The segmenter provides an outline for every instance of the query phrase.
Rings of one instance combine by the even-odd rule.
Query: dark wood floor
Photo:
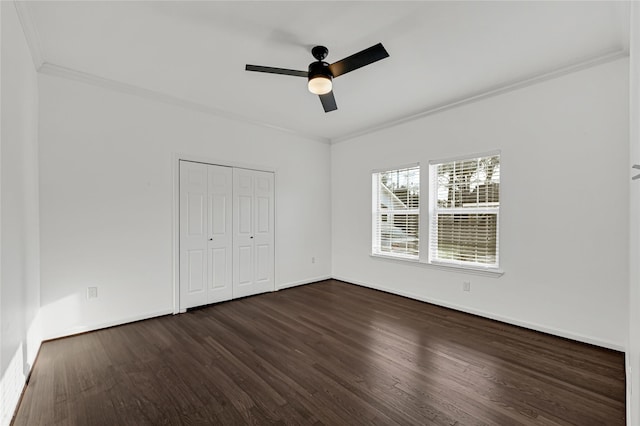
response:
[[[337,281],[328,281],[215,305],[176,316],[158,318],[44,343],[15,420],[15,425],[295,424],[353,425],[357,424],[450,425],[623,425],[625,421],[624,354],[590,346]]]

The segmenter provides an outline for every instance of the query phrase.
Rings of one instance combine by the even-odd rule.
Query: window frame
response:
[[[481,158],[496,156],[500,157],[500,176],[502,179],[502,158],[500,149],[487,152],[457,156],[443,159],[431,160],[428,163],[429,171],[428,175],[429,181],[428,185],[429,191],[428,201],[429,203],[427,225],[427,241],[428,247],[426,261],[429,265],[473,271],[481,271],[501,275],[503,272],[500,265],[500,207],[502,203],[502,184],[498,188],[498,205],[494,207],[465,207],[441,208],[437,207],[438,199],[437,167],[442,164],[474,160]],[[450,214],[496,214],[496,259],[495,264],[486,264],[478,262],[471,262],[456,260],[449,261],[445,259],[433,258],[433,240],[437,238],[437,230],[433,227],[437,222],[434,217],[438,212],[442,213],[443,210]]]
[[[487,151],[489,152],[475,153],[427,161],[427,174],[420,162],[407,164],[395,167],[388,167],[371,170],[372,193],[371,235],[370,256],[378,259],[392,262],[409,263],[417,266],[454,272],[461,272],[467,274],[500,277],[505,273],[501,268],[500,243],[501,214],[500,209],[502,202],[502,184],[498,189],[499,204],[497,208],[496,241],[496,265],[490,265],[455,261],[451,262],[436,260],[431,260],[432,217],[437,200],[437,185],[432,176],[432,166],[449,162],[467,160],[493,156],[500,156],[500,172],[502,178],[502,154],[500,150]],[[420,196],[418,212],[418,256],[410,256],[388,252],[376,252],[375,248],[377,207],[378,200],[376,175],[380,173],[411,168],[419,167]],[[488,213],[494,213],[493,209],[479,207],[473,213],[477,213],[481,210],[492,210]],[[469,208],[459,208],[465,213],[471,213]]]
[[[419,196],[418,207],[414,209],[403,210],[402,212],[408,215],[413,214],[417,215],[418,230],[417,234],[418,242],[418,253],[414,255],[390,251],[384,252],[380,250],[380,243],[378,221],[378,215],[381,214],[378,194],[379,184],[379,176],[381,173],[397,171],[417,168],[419,173],[419,191],[421,192],[423,181],[422,169],[419,163],[411,163],[395,167],[389,167],[371,170],[371,175],[372,189],[371,193],[372,199],[371,230],[371,250],[370,255],[376,257],[381,257],[402,260],[400,261],[419,262],[421,257],[422,235],[422,220],[421,213],[423,202],[422,192]]]

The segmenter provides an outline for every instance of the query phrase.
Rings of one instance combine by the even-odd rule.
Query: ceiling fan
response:
[[[332,79],[390,56],[381,43],[379,43],[373,46],[331,64],[323,61],[328,54],[328,49],[324,46],[316,46],[312,48],[311,52],[313,56],[317,61],[310,64],[307,71],[302,71],[287,69],[253,65],[246,64],[246,71],[252,71],[303,77],[308,78],[308,88],[311,93],[318,94],[325,112],[335,111],[337,107],[332,89]]]

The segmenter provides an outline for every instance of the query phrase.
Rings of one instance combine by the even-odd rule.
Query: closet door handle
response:
[[[250,239],[253,239],[254,237],[255,236],[250,236]]]
[[[634,164],[632,167],[633,169],[640,170],[640,164]],[[632,177],[632,180],[635,180],[640,179],[640,174],[637,175]]]

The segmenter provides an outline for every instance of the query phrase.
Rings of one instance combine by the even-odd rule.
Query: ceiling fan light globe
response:
[[[311,93],[318,95],[322,95],[331,92],[332,88],[332,83],[331,79],[324,76],[319,75],[314,77],[308,81],[308,88]]]

